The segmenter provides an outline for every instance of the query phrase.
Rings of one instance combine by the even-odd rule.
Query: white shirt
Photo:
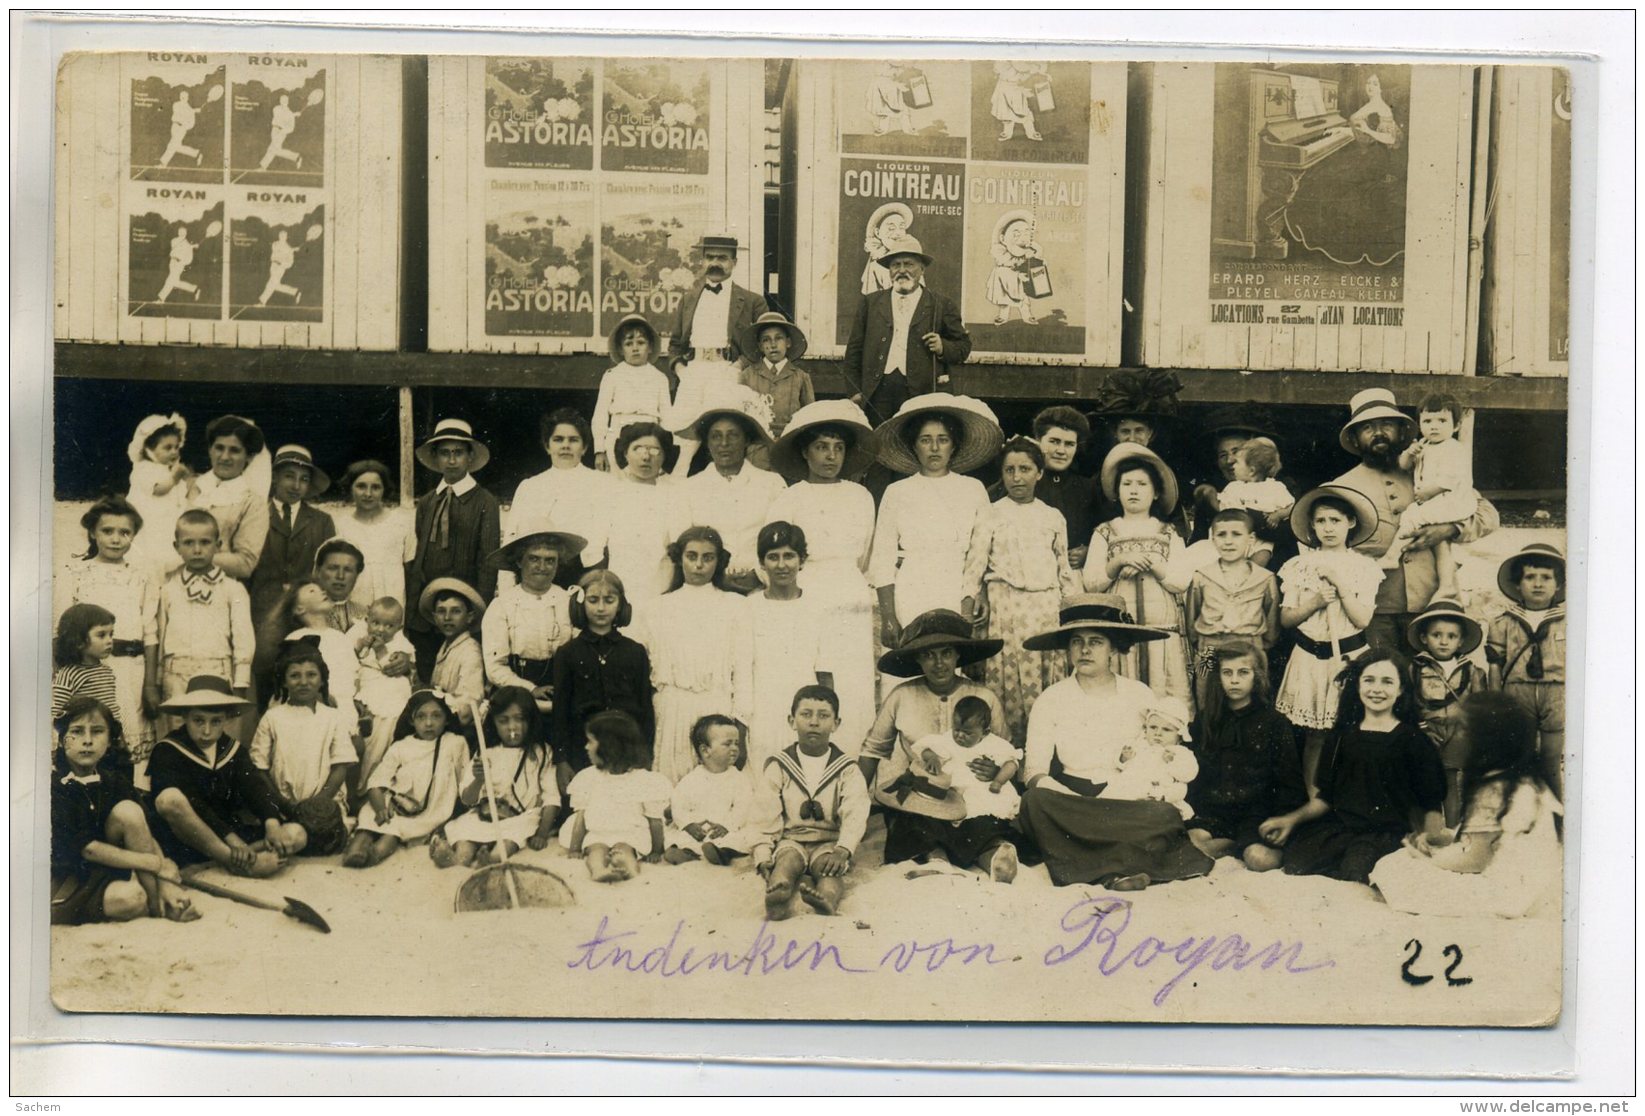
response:
[[[610,519],[609,476],[579,464],[575,469],[550,468],[521,482],[514,496],[509,512],[505,542],[540,529],[572,533],[588,542],[580,557],[586,567],[596,564],[605,556]],[[513,582],[512,572],[506,571],[501,583]]]
[[[728,332],[731,280],[723,280],[718,295],[707,286],[701,287],[699,300],[695,309],[690,336],[692,347],[701,352],[706,349],[726,349],[729,344]]]
[[[884,371],[885,376],[900,371],[906,375],[908,370],[904,367],[910,339],[909,332],[913,316],[923,293],[923,285],[905,295],[893,289],[891,299],[893,333]]]
[[[707,525],[719,530],[729,554],[729,569],[738,571],[756,568],[758,564],[756,544],[759,530],[769,521],[768,512],[775,498],[787,487],[781,476],[745,462],[735,476],[725,477],[713,464],[681,483],[679,494],[690,519],[682,526]]]
[[[460,497],[478,485],[471,474],[465,474],[457,483],[451,484],[442,480],[435,490],[437,494],[450,490],[454,497]]]

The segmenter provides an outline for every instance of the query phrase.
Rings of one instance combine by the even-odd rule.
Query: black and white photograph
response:
[[[1186,61],[985,45],[911,57],[890,40],[845,60],[798,49],[642,58],[523,37],[510,53],[229,53],[179,24],[176,50],[67,53],[56,90],[45,554],[49,667],[26,763],[46,844],[29,851],[58,1012],[177,1017],[1258,1025],[1511,1031],[1560,1025],[1585,789],[1626,741],[1587,742],[1582,666],[1588,544],[1573,504],[1574,419],[1591,258],[1573,253],[1578,84],[1571,60],[1200,52]],[[129,120],[113,145],[74,124],[103,106]]]

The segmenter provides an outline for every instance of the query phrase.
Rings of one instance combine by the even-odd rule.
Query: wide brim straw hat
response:
[[[1290,526],[1295,537],[1309,547],[1319,546],[1311,521],[1314,506],[1321,500],[1330,497],[1342,500],[1354,510],[1356,524],[1346,543],[1347,548],[1357,547],[1370,538],[1376,531],[1380,521],[1379,512],[1370,498],[1356,488],[1332,484],[1313,489],[1297,500],[1290,516]]]
[[[1565,588],[1566,558],[1554,545],[1540,543],[1529,543],[1499,565],[1497,580],[1499,589],[1506,598],[1520,605],[1524,604],[1518,584],[1521,575],[1520,564],[1526,558],[1534,557],[1558,566],[1560,585],[1552,601],[1556,604],[1565,602]]]
[[[996,416],[986,403],[971,397],[935,392],[913,397],[903,403],[894,416],[880,425],[874,432],[877,461],[894,471],[910,475],[920,472],[918,463],[902,432],[911,425],[939,414],[949,415],[960,423],[963,435],[962,444],[955,448],[950,464],[951,471],[961,473],[971,472],[996,458],[1005,438]]]
[[[806,479],[810,469],[799,447],[806,432],[825,425],[836,426],[846,432],[847,449],[840,477],[847,480],[860,477],[874,462],[873,427],[860,407],[846,399],[817,400],[800,408],[793,414],[783,433],[775,442],[770,458],[772,468],[791,483]]]
[[[1352,429],[1361,423],[1382,419],[1391,419],[1402,423],[1413,432],[1417,426],[1411,417],[1398,409],[1394,395],[1390,390],[1382,388],[1368,388],[1355,394],[1350,400],[1350,417],[1339,433],[1339,443],[1345,451],[1359,457],[1361,450],[1351,436]]]
[[[431,624],[433,620],[433,605],[435,597],[446,592],[455,592],[469,602],[476,612],[476,621],[486,608],[486,602],[475,589],[462,579],[451,577],[441,577],[431,582],[423,589],[418,602],[418,613]]]
[[[1020,221],[1026,222],[1032,227],[1036,224],[1034,214],[1028,209],[1012,209],[1003,213],[994,225],[992,236],[992,242],[1000,242],[1006,228],[1011,224]]]
[[[1100,480],[1102,491],[1110,502],[1118,501],[1117,490],[1118,477],[1124,466],[1138,461],[1148,465],[1158,478],[1160,490],[1157,497],[1163,515],[1171,515],[1177,506],[1179,494],[1178,482],[1174,473],[1164,460],[1147,447],[1137,443],[1120,443],[1109,451],[1101,467]]]
[[[167,426],[173,426],[178,430],[180,445],[186,443],[187,427],[186,420],[179,414],[173,413],[169,415],[152,414],[145,417],[138,425],[128,446],[127,457],[134,465],[144,460],[145,443],[157,431]]]
[[[588,540],[582,536],[550,529],[530,530],[489,553],[484,562],[485,568],[495,571],[514,570],[527,550],[534,546],[547,543],[557,549],[562,564],[579,557],[588,544]]]
[[[773,326],[782,328],[788,335],[790,346],[786,359],[791,362],[799,360],[805,353],[807,346],[807,340],[803,331],[793,322],[779,312],[766,312],[758,317],[742,334],[741,341],[743,353],[760,355],[759,339],[764,330]]]
[[[769,404],[743,384],[722,386],[710,392],[697,414],[674,431],[674,436],[706,442],[708,428],[720,417],[729,417],[740,420],[749,435],[750,445],[772,446],[773,440],[768,424]]]
[[[956,647],[961,667],[985,660],[999,653],[1004,648],[1002,639],[974,638],[972,624],[952,609],[936,609],[920,614],[904,628],[897,649],[885,652],[878,660],[878,669],[883,673],[906,678],[920,675],[922,671],[916,659],[920,652],[939,647]]]
[[[218,676],[200,675],[190,679],[184,692],[162,702],[160,708],[164,712],[185,712],[191,709],[216,709],[225,711],[246,709],[251,703],[233,693],[228,681]]]
[[[905,203],[893,201],[883,204],[873,211],[865,226],[868,231],[877,235],[879,227],[888,215],[895,213],[900,214],[904,219],[905,225],[913,223],[913,213],[911,208]]]
[[[1059,612],[1059,623],[1056,628],[1030,636],[1022,642],[1024,649],[1032,651],[1052,651],[1066,647],[1071,635],[1078,631],[1097,631],[1128,647],[1133,643],[1165,639],[1170,633],[1161,629],[1136,623],[1121,597],[1115,594],[1089,593],[1068,597]]]
[[[886,786],[876,786],[872,792],[872,799],[885,808],[944,821],[961,821],[968,815],[963,800],[958,790],[952,787],[950,777],[944,774],[921,776],[911,772]],[[900,800],[894,788],[903,789],[904,795]],[[899,788],[905,776],[909,781]]]
[[[898,256],[911,256],[920,260],[924,266],[929,267],[934,263],[934,258],[925,252],[919,240],[911,236],[906,236],[898,240],[882,245],[881,253],[874,258],[876,263],[886,264],[891,259]]]
[[[432,448],[439,443],[449,441],[461,441],[472,445],[473,459],[470,466],[470,472],[475,472],[483,468],[490,460],[490,452],[487,446],[474,437],[472,426],[466,421],[459,419],[444,419],[439,422],[430,436],[417,447],[415,455],[419,463],[432,470],[440,471],[432,453]]]
[[[628,314],[618,321],[608,335],[608,351],[613,360],[618,363],[625,363],[620,347],[620,339],[630,328],[639,327],[645,333],[654,357],[661,346],[658,331],[642,314]]]
[[[1419,649],[1423,646],[1418,638],[1429,622],[1437,620],[1445,620],[1458,623],[1462,630],[1462,642],[1458,651],[1459,658],[1469,655],[1479,647],[1483,640],[1483,629],[1481,624],[1465,612],[1462,604],[1456,600],[1436,598],[1407,625],[1406,638],[1410,647]]]
[[[280,447],[275,451],[270,467],[271,473],[286,465],[298,465],[310,471],[311,479],[308,497],[313,498],[322,495],[330,486],[330,477],[316,465],[311,452],[304,446],[289,444]]]

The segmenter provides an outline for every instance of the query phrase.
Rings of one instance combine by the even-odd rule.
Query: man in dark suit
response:
[[[253,677],[259,709],[266,706],[273,689],[273,663],[284,633],[274,614],[292,585],[312,574],[318,548],[336,533],[332,517],[308,504],[308,498],[320,495],[329,487],[329,479],[316,466],[310,452],[303,446],[287,445],[277,449],[271,467],[269,530],[261,555],[248,580],[253,621],[259,632],[253,662]]]
[[[730,281],[739,246],[735,237],[724,235],[706,235],[695,246],[701,255],[700,277],[683,298],[670,327],[669,353],[663,369],[675,380],[677,365],[694,360],[724,361],[740,367],[759,358],[759,354],[742,352],[741,338],[759,316],[770,310],[763,296]]]
[[[889,244],[876,261],[888,268],[892,287],[862,297],[846,348],[843,370],[848,381],[858,386],[852,398],[876,425],[892,417],[904,401],[919,394],[951,390],[950,368],[967,360],[973,345],[955,302],[924,287],[924,271],[933,261],[915,238],[909,237]]]

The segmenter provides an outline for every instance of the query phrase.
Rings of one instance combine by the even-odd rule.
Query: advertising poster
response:
[[[233,83],[230,128],[230,184],[318,188],[325,184],[326,69],[308,56],[250,55],[238,69]]]
[[[134,316],[220,319],[223,312],[223,278],[224,204],[221,188],[160,186],[133,184],[127,187],[128,267],[127,283],[128,313]]]
[[[964,62],[843,61],[836,63],[837,115],[841,153],[964,159],[967,153],[967,136],[970,119],[969,66]]]
[[[600,333],[607,332],[623,315],[640,312],[663,334],[673,329],[673,317],[685,292],[694,283],[695,244],[710,228],[708,184],[647,181],[605,181],[600,192],[601,233],[600,242],[601,264]]]
[[[601,94],[601,167],[608,171],[635,171],[706,175],[710,164],[711,106],[711,63],[612,60],[605,63]]]
[[[593,168],[594,137],[593,66],[586,60],[527,58],[487,58],[485,69],[485,165],[489,168],[533,168],[587,171]]]
[[[1093,105],[1089,63],[1078,62],[979,61],[971,63],[971,159],[978,161],[1018,161],[1038,163],[1085,164],[1089,158],[1091,119],[1094,108],[1101,116],[1124,112],[1124,106]]]
[[[581,180],[535,178],[528,180],[498,180],[487,183],[484,251],[485,329],[488,335],[533,335],[587,337],[594,333],[594,198],[591,183]]]
[[[840,162],[839,253],[837,272],[837,344],[847,341],[862,296],[890,286],[887,270],[874,261],[885,245],[911,235],[935,261],[925,270],[926,283],[931,289],[951,294],[961,290],[965,230],[966,166],[960,163],[907,160],[842,158]]]
[[[1567,69],[1554,70],[1550,163],[1550,217],[1549,334],[1550,360],[1569,361],[1569,297],[1570,271],[1572,103],[1570,74]]]
[[[203,54],[177,54],[152,52],[129,64],[130,177],[137,180],[221,184],[224,175],[226,66]]]
[[[1216,67],[1212,183],[1212,238],[1208,286],[1211,322],[1402,326],[1407,198],[1407,131],[1411,124],[1410,67],[1397,65],[1303,64],[1276,67],[1225,62]]]
[[[972,163],[966,185],[964,278],[959,303],[977,350],[1022,353],[1082,353],[1085,349],[1086,282],[1087,176],[1084,168]]]
[[[323,319],[326,238],[325,207],[300,201],[251,203],[239,207],[231,223],[229,246],[229,318],[251,321],[318,322]]]

